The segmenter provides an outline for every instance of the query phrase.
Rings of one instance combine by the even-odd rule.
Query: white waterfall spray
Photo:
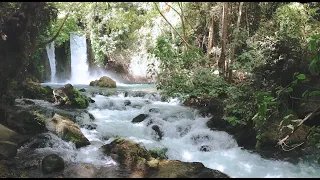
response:
[[[90,73],[89,70],[89,66],[87,62],[87,48],[86,39],[85,35],[80,36],[72,33],[70,33],[70,39],[71,61],[71,76],[70,80],[65,83],[78,84],[84,84],[89,85],[90,81],[92,81],[98,79],[103,76],[107,76],[111,78],[116,81],[117,85],[123,85],[118,79],[117,77],[101,69],[97,69]]]
[[[49,44],[51,45],[46,46],[46,49],[50,65],[51,73],[51,83],[55,83],[56,81],[56,66],[55,53],[54,40],[53,42]]]
[[[70,40],[71,60],[71,78],[70,80],[72,84],[89,84],[89,68],[87,62],[87,53],[86,40],[85,35],[81,36],[79,36],[75,34],[70,33]]]

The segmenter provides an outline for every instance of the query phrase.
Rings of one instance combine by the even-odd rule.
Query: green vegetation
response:
[[[166,156],[166,152],[169,150],[166,148],[162,148],[164,149],[156,150],[149,150],[149,154],[150,153],[152,157],[157,158],[161,160],[164,159],[168,159],[167,154]]]
[[[89,98],[81,94],[81,92],[76,89],[73,89],[72,91],[72,95],[73,96],[69,97],[73,107],[84,109],[88,107],[89,105]]]

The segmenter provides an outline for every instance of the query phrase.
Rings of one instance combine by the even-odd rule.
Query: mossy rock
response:
[[[88,107],[89,106],[90,98],[89,98],[82,94],[77,89],[73,89],[72,92],[72,96],[70,97],[69,98],[71,102],[71,106],[76,107],[74,108],[84,109]]]
[[[106,76],[102,76],[99,80],[91,81],[89,85],[92,86],[97,86],[111,88],[116,88],[116,82],[110,78]]]
[[[54,96],[52,95],[53,89],[49,86],[43,86],[38,83],[32,81],[27,79],[27,80],[24,81],[23,86],[23,96],[26,98],[35,99],[39,99],[46,100],[50,102],[53,102],[54,100]]]
[[[167,157],[166,152],[169,150],[166,148],[162,148],[164,149],[156,150],[149,150],[149,152],[153,158],[160,159],[160,160],[167,159],[169,158]]]
[[[217,170],[210,169],[205,167],[202,163],[196,162],[183,162],[176,160],[163,160],[161,161],[160,161],[157,168],[156,169],[152,169],[148,174],[149,174],[148,178],[230,178],[229,176]]]
[[[8,127],[21,134],[28,135],[33,135],[44,132],[47,130],[45,124],[45,116],[39,111],[31,110],[33,111],[21,110],[23,111],[18,111],[10,115],[7,121]]]
[[[52,122],[55,124],[55,131],[62,139],[75,143],[77,149],[78,148],[91,144],[90,143],[90,142],[83,134],[80,129],[78,125],[73,122],[73,121],[66,117],[62,116],[58,114],[54,114],[54,115],[51,121]]]
[[[61,157],[56,154],[50,154],[43,158],[41,166],[42,168],[42,172],[47,174],[50,173],[55,172],[59,172],[63,170],[65,165],[64,166],[64,161]]]
[[[136,143],[122,138],[117,138],[111,142],[101,147],[101,151],[107,155],[112,157],[116,161],[125,169],[130,169],[131,173],[130,177],[133,178],[139,177],[140,178],[228,178],[229,176],[217,170],[210,169],[205,167],[202,163],[194,162],[185,162],[170,160],[162,160],[156,159],[152,157],[150,152]]]
[[[130,168],[135,167],[137,164],[141,159],[139,158],[143,158],[147,160],[147,161],[151,159],[151,155],[147,150],[143,148],[138,144],[134,142],[126,140],[122,138],[117,138],[109,144],[107,144],[101,147],[102,152],[110,156],[116,161],[120,163],[120,164]]]

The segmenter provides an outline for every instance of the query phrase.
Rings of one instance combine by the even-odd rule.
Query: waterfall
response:
[[[46,49],[50,65],[51,73],[51,83],[55,83],[56,81],[56,64],[55,55],[54,40],[50,45],[46,46]]]
[[[85,35],[81,36],[79,36],[75,34],[70,33],[70,39],[71,59],[71,76],[70,83],[73,84],[89,84],[90,80],[89,77],[89,68],[87,62],[87,54],[86,39]]]

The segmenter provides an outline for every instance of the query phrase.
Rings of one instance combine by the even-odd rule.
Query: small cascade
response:
[[[56,66],[55,53],[54,40],[53,42],[49,44],[51,45],[46,46],[46,49],[50,65],[51,73],[51,83],[55,83],[56,81]]]

